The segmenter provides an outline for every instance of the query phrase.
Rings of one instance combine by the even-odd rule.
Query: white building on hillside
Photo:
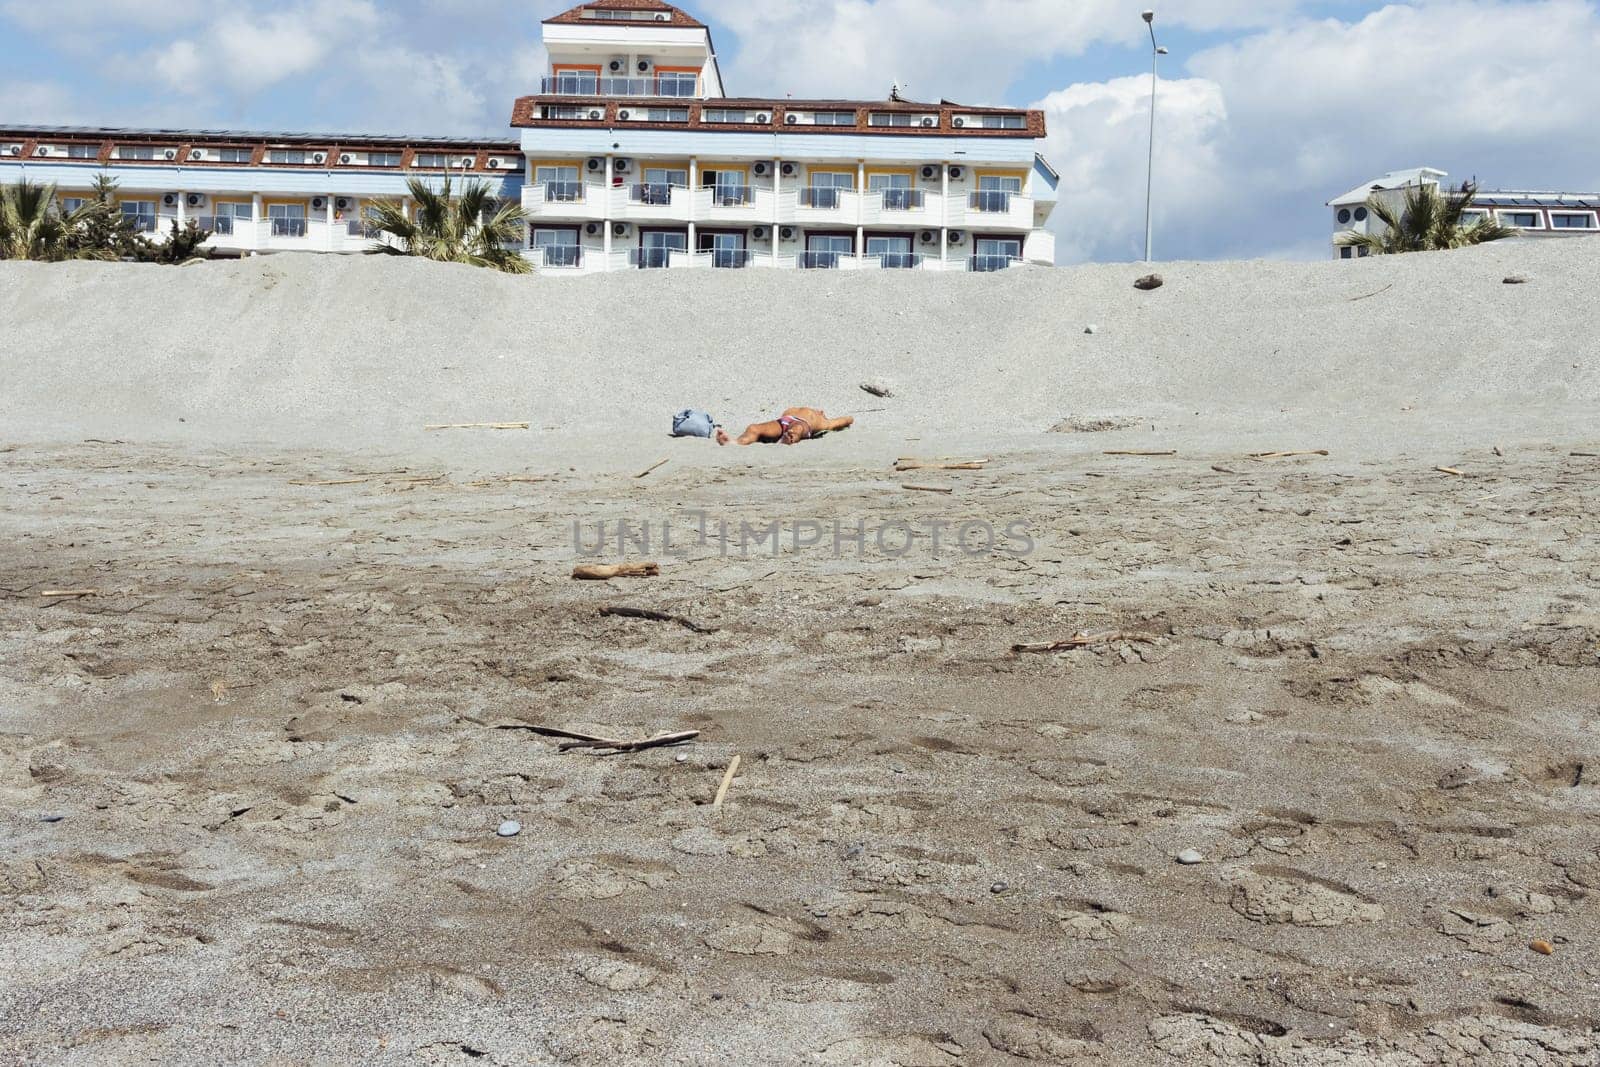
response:
[[[363,252],[373,247],[363,219],[374,200],[407,201],[409,178],[489,181],[499,199],[520,200],[531,220],[521,241],[536,270],[567,274],[623,269],[772,267],[992,271],[1023,263],[1054,263],[1054,236],[1043,228],[1055,205],[1058,176],[1035,150],[1046,129],[1043,112],[906,101],[898,90],[881,102],[728,98],[709,28],[662,0],[592,0],[543,24],[550,65],[537,93],[515,101],[512,120],[521,140],[104,128],[0,127],[0,184],[22,179],[55,185],[67,208],[86,197],[101,174],[114,179],[123,215],[155,239],[193,219],[214,234],[209,247],[222,254]]]
[[[1492,213],[1501,224],[1518,230],[1522,237],[1568,237],[1600,234],[1600,193],[1575,194],[1571,193],[1480,189],[1474,197],[1474,209],[1464,214],[1463,219],[1469,224]],[[1333,213],[1334,237],[1346,232],[1374,233],[1383,225],[1372,217],[1367,202],[1375,196],[1402,211],[1407,193],[1421,186],[1440,187],[1447,175],[1444,171],[1425,167],[1391,172],[1327,202]],[[1350,259],[1358,254],[1355,249],[1333,245],[1335,258]]]
[[[547,267],[589,271],[627,268],[782,266],[821,269],[886,268],[989,271],[1023,262],[1054,263],[1054,236],[1043,229],[1056,203],[1057,175],[1035,151],[1045,132],[1043,112],[908,101],[895,92],[882,102],[727,97],[709,28],[662,0],[595,0],[546,21],[543,36],[550,61],[540,92],[517,101],[513,116],[529,166],[522,202],[532,220],[533,249]]]

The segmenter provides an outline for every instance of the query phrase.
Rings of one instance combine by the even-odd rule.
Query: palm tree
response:
[[[417,256],[437,261],[489,267],[508,273],[519,274],[531,271],[531,263],[518,250],[526,217],[519,204],[497,204],[487,184],[474,180],[466,182],[458,199],[452,197],[452,184],[448,174],[438,189],[415,177],[407,183],[415,210],[409,217],[398,201],[381,201],[371,206],[367,220],[369,232],[388,234],[396,243],[380,243],[372,250],[378,253]]]
[[[1348,231],[1336,235],[1335,244],[1342,247],[1352,247],[1372,255],[1453,249],[1512,237],[1516,231],[1493,220],[1491,213],[1482,212],[1477,221],[1467,224],[1463,217],[1472,207],[1477,189],[1473,183],[1465,183],[1459,192],[1441,195],[1436,185],[1421,185],[1407,192],[1403,212],[1398,215],[1391,204],[1377,195],[1370,196],[1365,206],[1382,227],[1368,233]]]
[[[0,188],[0,259],[13,259],[55,261],[66,257],[64,244],[67,228],[56,205],[56,188],[52,185],[39,185],[24,178],[13,185]]]

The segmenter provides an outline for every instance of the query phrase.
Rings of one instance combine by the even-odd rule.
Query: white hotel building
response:
[[[1044,228],[1055,205],[1058,176],[1036,151],[1045,129],[1043,112],[890,99],[881,102],[734,98],[725,93],[710,28],[662,0],[593,0],[544,22],[550,67],[537,93],[516,101],[511,119],[521,141],[77,128],[0,128],[0,181],[53,182],[70,207],[103,172],[116,180],[122,210],[140,229],[158,235],[192,217],[214,234],[210,246],[220,254],[363,252],[373,246],[361,220],[372,200],[405,200],[407,178],[448,174],[491,182],[498,197],[519,200],[529,217],[524,250],[538,272],[573,274],[622,269],[740,268],[998,270],[1024,263],[1053,264],[1055,237]]]

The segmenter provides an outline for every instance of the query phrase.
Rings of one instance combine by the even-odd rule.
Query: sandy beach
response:
[[[1600,241],[1509,242],[1496,247],[1338,264],[1161,264],[1162,289],[1135,291],[1141,264],[959,276],[606,275],[560,283],[408,262],[287,257],[184,267],[0,264],[0,841],[0,1062],[23,1064],[795,1064],[962,1067],[1033,1064],[1576,1065],[1600,1063],[1600,417]],[[735,428],[795,403],[858,415],[858,427],[792,448],[729,449],[665,436],[672,411],[703,406]],[[624,740],[695,729],[691,744],[610,755],[562,748],[530,725]],[[659,561],[657,578],[574,582],[577,563]],[[431,424],[526,420],[528,430],[425,430]]]

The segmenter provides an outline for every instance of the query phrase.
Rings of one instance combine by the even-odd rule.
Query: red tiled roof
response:
[[[705,25],[680,9],[659,0],[593,0],[543,21],[547,24],[593,24],[597,22],[614,26],[643,25],[656,26],[669,25],[681,28],[706,29]],[[635,22],[627,20],[601,20],[585,17],[584,12],[588,9],[630,11],[640,11],[666,13],[671,17],[667,20],[654,20],[647,22]]]

